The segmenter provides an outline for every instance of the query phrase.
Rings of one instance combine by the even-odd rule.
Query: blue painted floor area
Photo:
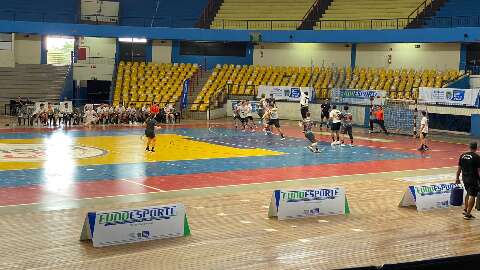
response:
[[[145,163],[84,166],[77,167],[72,176],[74,182],[140,178],[155,176],[180,175],[199,173],[222,172],[237,170],[247,170],[265,168],[270,168],[358,162],[385,160],[395,160],[420,157],[418,155],[388,150],[365,147],[332,147],[326,143],[319,143],[320,153],[313,153],[304,147],[308,145],[307,139],[291,138],[281,141],[279,136],[271,135],[267,136],[259,132],[253,133],[221,128],[208,129],[204,128],[180,128],[178,129],[162,129],[158,133],[183,135],[199,141],[239,148],[259,148],[272,150],[285,153],[284,155],[270,156],[210,159]],[[34,169],[32,170],[18,170],[0,171],[0,187],[15,187],[42,184],[46,182],[46,177],[43,169]],[[143,129],[129,129],[128,130],[82,131],[69,131],[67,135],[76,137],[87,136],[125,136],[134,134],[143,135]],[[6,133],[0,135],[1,139],[19,139],[48,137],[49,133]]]

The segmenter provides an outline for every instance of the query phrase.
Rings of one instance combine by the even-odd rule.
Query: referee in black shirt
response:
[[[470,145],[470,151],[465,153],[460,156],[459,160],[459,164],[456,176],[456,184],[460,183],[459,177],[462,173],[462,179],[466,191],[464,215],[464,219],[469,220],[476,218],[470,214],[475,204],[475,201],[479,191],[480,177],[479,178],[480,162],[480,156],[476,154],[477,148],[477,143],[473,141]]]

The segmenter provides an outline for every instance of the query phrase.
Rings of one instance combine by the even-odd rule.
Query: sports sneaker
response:
[[[282,141],[286,139],[285,137],[281,137],[280,141],[281,139]]]
[[[341,142],[340,146],[343,147],[348,146],[346,144],[342,143]]]
[[[315,149],[311,146],[307,146],[307,147],[311,152],[315,152]]]
[[[467,212],[467,211],[468,210],[464,209],[462,214],[465,216],[468,215]]]
[[[341,145],[341,142],[340,141],[336,141],[335,144],[337,145]]]
[[[472,215],[470,214],[469,214],[465,215],[463,218],[466,220],[471,220],[476,218]]]

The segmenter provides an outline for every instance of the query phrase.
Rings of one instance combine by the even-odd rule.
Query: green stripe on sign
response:
[[[350,211],[348,201],[346,197],[345,198],[345,213],[346,215],[350,214]]]
[[[188,221],[186,214],[185,213],[184,222],[184,236],[187,236],[191,235],[191,234]]]

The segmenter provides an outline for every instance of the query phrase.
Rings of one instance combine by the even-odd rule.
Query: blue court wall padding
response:
[[[471,126],[471,116],[455,115],[442,114],[428,113],[429,121],[429,128],[433,129],[464,132],[470,132]]]
[[[480,114],[472,114],[471,119],[471,136],[476,137],[480,137]]]

